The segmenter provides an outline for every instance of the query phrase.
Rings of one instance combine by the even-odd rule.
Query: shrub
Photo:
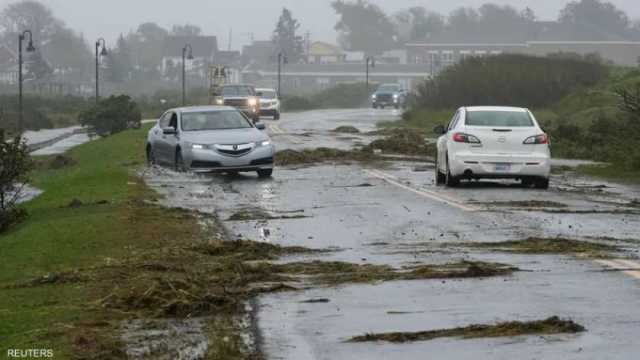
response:
[[[577,88],[593,86],[604,80],[608,75],[608,69],[605,65],[589,60],[557,58],[548,58],[509,54],[484,58],[472,57],[448,68],[434,79],[425,81],[417,88],[416,105],[434,108],[456,108],[460,106],[485,105],[506,105],[536,107],[542,107],[552,105]]]
[[[26,216],[24,210],[17,208],[17,202],[20,196],[23,185],[27,180],[26,176],[32,167],[32,163],[26,142],[17,136],[13,141],[6,141],[0,138],[0,233],[4,232],[12,225],[18,222]]]
[[[79,119],[82,125],[90,127],[91,131],[100,136],[108,136],[125,130],[129,128],[136,128],[140,126],[141,122],[141,113],[137,104],[129,96],[123,95],[118,96],[112,96],[99,102],[98,106],[93,106],[81,113]]]

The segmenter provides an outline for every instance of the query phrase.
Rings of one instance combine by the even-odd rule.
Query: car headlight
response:
[[[399,94],[395,94],[393,95],[394,99],[398,99],[399,98]]]
[[[271,141],[269,140],[266,140],[258,142],[255,144],[259,147],[262,147],[271,145]]]
[[[224,105],[224,100],[220,98],[215,100],[216,104],[217,105]]]
[[[193,144],[191,145],[192,149],[197,150],[201,150],[206,148],[207,147],[206,145],[198,144]]]
[[[377,95],[375,94],[373,94],[372,97],[372,99],[376,99]]]
[[[252,99],[249,99],[248,103],[250,106],[254,106],[257,105],[257,100],[254,98],[250,98]]]

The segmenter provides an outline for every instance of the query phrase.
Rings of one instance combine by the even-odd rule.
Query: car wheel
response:
[[[447,165],[446,169],[445,182],[446,186],[451,187],[455,187],[459,185],[459,179],[451,174],[449,166],[448,157],[447,159]]]
[[[551,181],[547,178],[543,178],[535,181],[535,186],[537,189],[541,189],[545,190],[549,188],[550,182]]]
[[[440,171],[438,162],[436,159],[435,170],[435,180],[436,186],[439,186],[445,184],[446,179],[446,175],[444,174]]]
[[[257,173],[260,178],[269,178],[271,177],[273,173],[273,169],[265,169],[261,170],[258,170]]]
[[[379,107],[375,104],[373,104],[372,107],[373,109],[377,109]]]
[[[151,145],[148,145],[146,150],[147,160],[148,165],[151,166],[156,164],[156,161],[155,154]]]
[[[185,165],[184,162],[181,151],[179,150],[177,150],[175,158],[175,171],[180,172],[184,172],[187,170]]]
[[[273,120],[280,120],[280,113],[281,112],[277,111],[274,113]]]

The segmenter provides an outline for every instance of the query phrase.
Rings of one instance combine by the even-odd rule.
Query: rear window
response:
[[[469,126],[503,127],[533,127],[534,125],[533,121],[527,112],[517,111],[471,111],[466,113],[466,125]]]

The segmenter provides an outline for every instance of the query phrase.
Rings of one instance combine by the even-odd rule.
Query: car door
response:
[[[176,136],[170,134],[168,135],[163,133],[164,129],[172,127],[172,121],[175,116],[175,112],[169,111],[164,114],[159,123],[160,127],[160,133],[157,139],[157,143],[155,147],[157,157],[158,161],[167,164],[173,164],[174,159],[173,158],[174,154],[170,146],[171,139]]]

